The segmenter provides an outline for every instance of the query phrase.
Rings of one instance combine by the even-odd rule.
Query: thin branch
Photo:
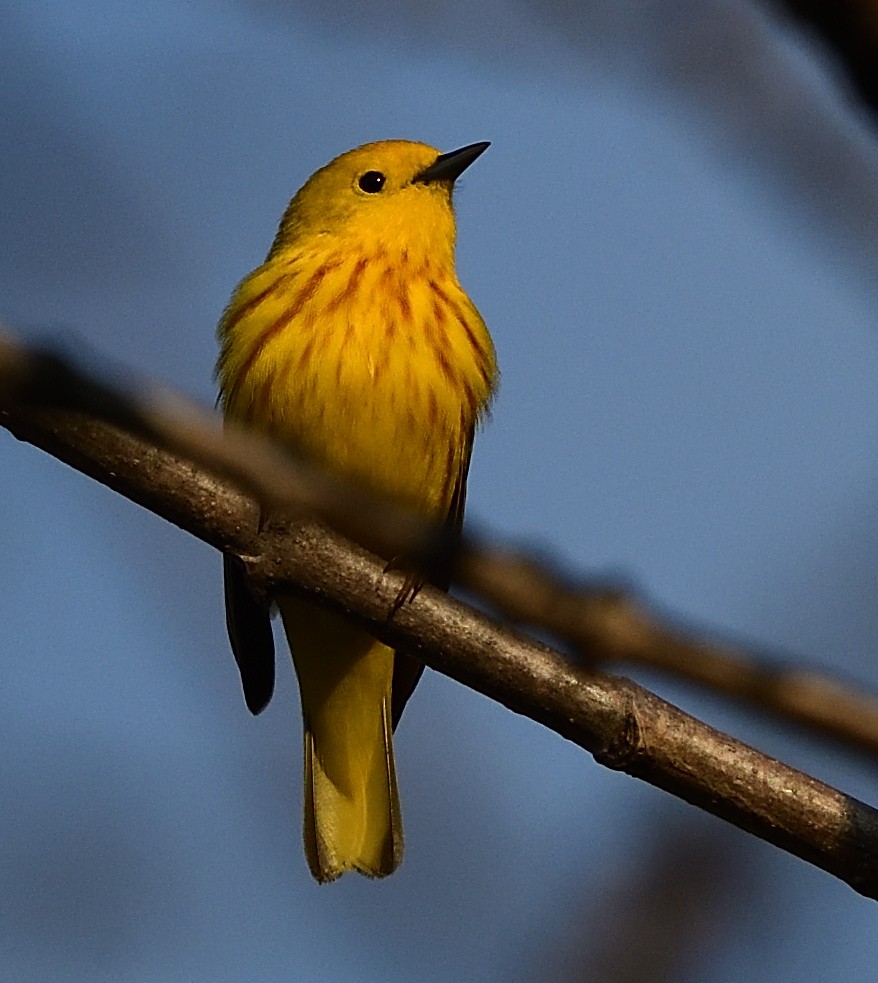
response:
[[[468,550],[461,562],[463,583],[490,602],[511,623],[547,630],[574,648],[589,662],[618,662],[648,666],[736,698],[874,754],[878,752],[878,698],[872,693],[859,691],[826,674],[790,663],[789,658],[759,654],[707,640],[663,621],[627,591],[608,585],[567,584],[560,573],[526,555],[484,548]]]
[[[34,406],[32,385],[28,404],[9,396],[15,387],[2,383],[10,360],[0,353],[0,421],[16,435],[35,443],[216,547],[239,554],[253,577],[269,589],[293,592],[361,621],[379,638],[419,656],[428,665],[539,722],[589,751],[603,765],[645,780],[830,872],[867,897],[878,898],[878,811],[711,728],[630,681],[577,667],[557,652],[501,626],[461,602],[428,587],[389,618],[400,584],[400,576],[384,572],[384,562],[322,527],[271,522],[259,533],[259,504],[227,482],[127,431],[80,412]]]
[[[127,390],[89,374],[52,348],[23,346],[0,330],[0,411],[5,407],[10,415],[8,429],[28,426],[29,408],[64,408],[113,423],[226,478],[257,500],[265,511],[323,519],[350,538],[374,550],[407,555],[435,562],[442,556],[441,533],[435,525],[409,511],[395,507],[384,498],[341,482],[259,433],[232,423],[222,424],[215,414],[210,414],[174,392],[153,383],[144,384],[130,378]],[[84,458],[66,462],[96,477],[85,465],[98,448],[89,443]]]
[[[878,754],[878,698],[822,673],[773,658],[755,657],[750,647],[721,645],[659,619],[629,590],[605,583],[570,583],[562,573],[528,555],[498,548],[469,535],[462,543],[449,539],[446,531],[321,472],[256,432],[222,426],[215,416],[152,384],[141,399],[98,381],[49,350],[25,348],[0,333],[0,401],[7,406],[7,428],[151,509],[147,488],[131,486],[100,461],[105,434],[93,440],[83,430],[68,444],[59,444],[44,414],[49,406],[63,407],[118,424],[234,483],[260,503],[264,511],[318,518],[382,557],[409,555],[426,573],[449,579],[480,597],[512,623],[549,632],[590,664],[627,663],[649,666],[741,700],[873,754]],[[240,553],[234,542],[210,542],[219,549]]]

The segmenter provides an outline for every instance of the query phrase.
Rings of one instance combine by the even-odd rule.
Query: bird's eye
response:
[[[369,194],[375,194],[380,192],[383,188],[387,179],[384,174],[378,171],[368,171],[361,176],[358,181],[358,185],[361,190]]]

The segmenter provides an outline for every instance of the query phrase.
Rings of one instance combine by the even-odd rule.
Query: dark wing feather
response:
[[[420,679],[425,667],[420,660],[402,650],[396,650],[392,682],[391,703],[393,727],[396,728],[406,704]],[[451,537],[459,537],[463,524],[467,479],[475,431],[470,430],[467,436],[465,451],[462,457],[456,478],[450,507],[446,522],[446,529]],[[431,585],[447,591],[450,581],[447,573],[438,578],[431,579]]]
[[[227,630],[236,662],[240,673],[246,705],[254,715],[260,713],[269,702],[273,693],[275,673],[273,636],[268,601],[251,586],[242,563],[235,557],[225,554],[223,558],[224,588]]]

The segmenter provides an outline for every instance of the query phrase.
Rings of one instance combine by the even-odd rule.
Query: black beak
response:
[[[435,162],[422,171],[413,178],[413,182],[428,183],[439,181],[452,182],[490,146],[490,142],[479,142],[438,156]]]

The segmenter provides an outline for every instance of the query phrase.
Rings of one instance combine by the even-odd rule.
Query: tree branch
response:
[[[469,551],[462,564],[462,579],[470,589],[490,601],[497,611],[513,623],[549,631],[579,653],[586,662],[619,662],[657,669],[766,710],[872,754],[878,753],[878,700],[874,694],[857,690],[828,675],[792,663],[791,657],[722,645],[658,618],[630,592],[608,584],[567,583],[562,574],[526,555],[483,548]]]
[[[873,113],[878,111],[878,4],[873,0],[772,0],[773,4],[813,29],[836,55],[857,92]]]
[[[401,583],[400,575],[384,572],[384,562],[315,523],[271,521],[259,532],[260,506],[255,499],[199,465],[117,425],[120,417],[135,428],[155,434],[147,406],[90,381],[56,359],[50,359],[51,387],[40,384],[40,359],[0,338],[0,422],[20,438],[32,442],[219,549],[240,554],[254,579],[270,590],[294,592],[361,621],[374,635],[423,659],[425,663],[550,728],[592,753],[600,763],[652,783],[834,874],[868,897],[878,898],[878,811],[709,727],[628,680],[594,672],[573,664],[559,653],[500,625],[456,599],[428,587],[389,617]],[[476,553],[470,548],[459,562],[460,570],[470,569],[470,587],[478,581]],[[257,440],[236,466],[245,473],[259,444]],[[116,425],[98,417],[95,410],[122,406],[125,413],[108,413]],[[187,441],[177,433],[171,441],[177,449]],[[278,456],[278,468],[297,470]],[[64,408],[65,400],[79,409]]]
[[[139,479],[132,484],[102,461],[103,448],[114,439],[107,431],[92,437],[86,429],[60,443],[52,429],[52,417],[39,416],[53,406],[80,411],[86,419],[108,420],[218,475],[224,475],[261,504],[263,511],[318,518],[380,556],[411,556],[420,569],[445,580],[451,580],[480,597],[512,623],[549,632],[591,665],[619,662],[650,666],[751,704],[872,754],[878,754],[878,698],[822,673],[796,665],[790,658],[755,654],[749,646],[720,645],[656,617],[629,589],[605,582],[571,582],[560,572],[528,555],[496,547],[471,535],[460,543],[421,518],[324,474],[258,433],[228,426],[173,394],[154,386],[139,400],[89,376],[51,351],[23,348],[0,334],[0,391],[8,408],[8,429],[152,510],[162,511],[149,497],[150,486]],[[235,543],[207,540],[219,549],[240,552]],[[148,470],[152,462],[145,449],[140,468]],[[181,517],[165,516],[185,528],[185,505]]]

